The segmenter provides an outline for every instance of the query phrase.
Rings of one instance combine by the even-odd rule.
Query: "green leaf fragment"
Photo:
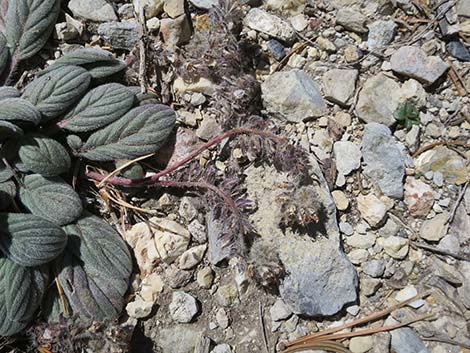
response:
[[[29,101],[48,119],[55,118],[70,108],[86,91],[91,81],[91,75],[84,69],[77,66],[64,66],[42,76],[31,82],[26,88],[23,94],[22,98]]]
[[[51,34],[59,14],[60,8],[60,0],[10,0],[6,18],[6,36],[12,53],[18,53],[19,59],[23,60],[31,57],[39,51],[45,44]]]
[[[135,95],[126,87],[120,84],[115,83],[111,83],[96,87],[89,92],[82,98],[74,109],[65,115],[59,126],[67,130],[75,132],[82,132],[95,130],[107,125],[118,119],[130,110],[134,103]]]
[[[163,145],[174,127],[175,121],[175,112],[169,107],[162,105],[147,105],[134,108],[118,120],[104,128],[92,134],[81,148],[80,155],[91,160],[102,161],[109,161],[121,159],[131,159],[154,152]]]
[[[58,142],[45,136],[38,134],[28,134],[21,137],[19,142],[20,144],[18,154],[20,160],[28,170],[42,175],[47,177],[60,175],[69,171],[71,164],[71,159],[66,149]]]
[[[58,225],[63,225],[68,224],[78,219],[82,212],[83,208],[79,195],[66,183],[61,179],[57,177],[51,178],[46,178],[38,174],[32,174],[25,177],[23,181],[24,186],[20,188],[20,200],[30,212],[51,222]]]
[[[20,98],[6,98],[1,100],[0,109],[0,120],[30,122],[28,123],[38,124],[41,119],[41,114],[32,103],[24,99]]]
[[[45,291],[47,282],[47,275],[42,269],[25,267],[19,265],[6,258],[0,258],[0,336],[9,336],[19,332],[25,327],[32,318],[36,310],[38,309]]]
[[[41,265],[51,261],[60,255],[63,251],[67,242],[67,236],[61,228],[47,220],[31,214],[2,213],[0,216],[0,227],[1,231],[0,244],[0,248],[7,258],[22,266],[28,267]]]
[[[21,95],[20,91],[13,87],[7,86],[2,86],[4,87],[0,87],[0,100],[3,100],[7,98],[17,98],[21,96]]]
[[[86,215],[73,224],[64,228],[69,238],[69,244],[65,253],[61,270],[58,277],[67,298],[74,312],[79,314],[82,318],[100,321],[116,317],[120,312],[124,303],[124,295],[127,290],[132,269],[132,263],[130,254],[125,243],[116,231],[108,224],[96,216]]]
[[[10,55],[9,48],[5,36],[0,31],[0,75],[2,74],[9,65]]]

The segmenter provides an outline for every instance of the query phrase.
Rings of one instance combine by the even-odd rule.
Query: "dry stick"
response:
[[[450,256],[454,258],[462,261],[466,261],[470,262],[470,257],[468,257],[461,255],[448,251],[429,245],[419,242],[412,242],[411,245],[425,250],[443,255]]]
[[[291,347],[285,350],[281,351],[281,353],[286,353],[301,352],[307,350],[322,350],[341,353],[350,353],[352,352],[341,344],[333,341],[325,340],[319,340],[318,342],[312,343],[308,343],[301,346]]]
[[[285,140],[271,133],[263,131],[246,128],[234,128],[236,129],[229,130],[221,134],[214,137],[199,148],[192,152],[186,157],[161,171],[152,176],[141,179],[132,179],[117,177],[112,177],[107,180],[106,183],[116,185],[131,187],[146,186],[150,186],[154,184],[162,177],[180,168],[211,147],[220,143],[225,139],[234,135],[243,134],[249,134],[256,135],[280,142]],[[90,172],[86,171],[85,175],[97,181],[102,181],[105,177],[107,177],[95,172]]]
[[[437,146],[445,145],[446,146],[460,146],[469,148],[470,144],[463,141],[438,141],[425,146],[421,148],[412,155],[413,158],[415,158],[421,154]]]
[[[372,321],[387,315],[396,310],[410,303],[429,295],[431,291],[426,291],[424,292],[404,301],[401,302],[391,307],[364,317],[359,319],[354,320],[341,326],[335,327],[309,335],[302,338],[285,343],[286,348],[287,347],[302,343],[310,340],[314,338],[321,337],[333,333],[337,332],[346,328],[352,327],[364,323]]]
[[[458,206],[459,206],[469,184],[468,180],[464,185],[460,192],[456,201],[455,202],[451,212],[447,221],[448,224],[451,224],[455,216]]]
[[[264,320],[264,311],[261,302],[259,302],[259,317],[260,329],[262,334],[264,346],[266,353],[270,353],[269,346],[267,338]]]

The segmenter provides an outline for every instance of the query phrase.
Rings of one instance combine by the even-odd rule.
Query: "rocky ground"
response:
[[[309,152],[311,183],[288,196],[294,204],[313,208],[320,216],[314,228],[280,227],[280,221],[287,212],[281,201],[291,177],[266,164],[244,163],[246,196],[255,203],[248,217],[258,235],[241,256],[229,260],[217,237],[220,229],[200,197],[190,193],[167,193],[161,190],[151,195],[124,195],[133,206],[124,236],[136,255],[136,274],[127,310],[127,324],[135,327],[132,347],[135,352],[192,353],[279,352],[278,342],[291,340],[378,311],[430,289],[431,295],[389,315],[384,324],[393,325],[430,312],[433,316],[400,329],[341,341],[352,353],[470,352],[470,193],[469,182],[470,82],[470,1],[396,0],[241,0],[236,3],[237,18],[228,24],[227,2],[223,2],[223,10],[211,10],[216,0],[136,0],[132,2],[96,0],[70,0],[63,22],[56,25],[57,56],[79,45],[99,45],[126,59],[130,67],[127,79],[131,84],[147,86],[163,102],[172,105],[180,118],[174,160],[221,131],[221,103],[248,94],[243,80],[237,90],[220,93],[230,81],[222,71],[234,68],[219,66],[236,50],[244,50],[244,71],[260,88],[251,103],[254,111],[279,128],[292,142]],[[201,166],[215,158],[218,175],[224,176],[226,164],[219,149],[198,158]],[[188,82],[188,71],[204,64],[208,73]],[[274,289],[263,288],[263,275],[279,280]],[[209,48],[196,41],[197,34],[210,38]],[[246,158],[239,148],[229,152],[235,160]],[[143,59],[148,68],[138,70]],[[213,81],[214,71],[223,80]]]

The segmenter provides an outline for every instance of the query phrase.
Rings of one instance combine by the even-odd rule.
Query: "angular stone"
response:
[[[113,7],[113,6],[104,0],[70,0],[68,4],[69,9],[71,10],[74,16],[93,21],[98,22],[117,21],[118,19]]]
[[[362,149],[363,160],[365,164],[364,173],[375,182],[384,195],[399,199],[403,197],[403,179],[405,172],[405,164],[403,156],[394,139],[389,128],[384,125],[375,123],[370,123],[365,126],[365,131],[361,145]]]
[[[139,319],[148,317],[151,314],[154,303],[153,301],[146,301],[139,299],[136,300],[128,303],[126,307],[126,311],[129,316],[133,318]]]
[[[429,353],[429,351],[426,347],[423,342],[415,332],[411,328],[405,327],[391,331],[391,346],[392,350],[396,353]]]
[[[319,117],[326,113],[327,108],[317,85],[311,77],[303,70],[294,69],[289,71],[278,72],[271,75],[261,85],[263,104],[268,112],[278,118],[292,122],[299,122],[313,118]]]
[[[139,30],[137,23],[133,21],[121,22],[109,22],[100,24],[97,30],[102,39],[112,47],[116,49],[132,50],[139,41],[140,37]]]
[[[416,170],[424,174],[430,171],[443,173],[442,174],[446,182],[453,184],[459,185],[463,184],[467,181],[469,176],[465,161],[458,153],[444,146],[438,146],[421,154],[415,161]]]
[[[181,291],[178,291],[173,293],[171,302],[169,306],[169,311],[170,315],[176,322],[183,323],[187,323],[191,321],[198,312],[199,308],[197,302],[195,298],[189,294]]]
[[[340,190],[336,190],[332,192],[332,196],[335,202],[336,206],[338,210],[342,211],[346,210],[349,206],[349,201],[345,194],[341,191]]]
[[[346,238],[345,240],[346,244],[350,246],[355,248],[368,249],[373,247],[375,243],[376,239],[376,235],[373,233],[367,233],[365,234],[355,234]]]
[[[167,0],[164,2],[164,6],[163,8],[166,14],[172,18],[176,18],[184,14],[185,14],[185,0]]]
[[[356,144],[352,142],[348,141],[339,141],[334,143],[333,149],[334,157],[335,155],[336,166],[338,173],[345,175],[349,174],[360,167],[361,158],[361,154],[360,147]]]
[[[292,310],[280,299],[278,299],[270,309],[270,315],[272,320],[275,321],[279,321],[287,319],[292,315]]]
[[[343,8],[339,9],[336,15],[336,23],[342,26],[346,29],[354,32],[361,33],[365,33],[368,31],[365,25],[367,18],[363,14],[348,7]]]
[[[350,99],[353,97],[355,90],[356,82],[359,74],[358,70],[348,69],[333,69],[328,71],[324,74],[322,79],[324,86],[325,98],[341,105],[347,105],[350,103]]]
[[[358,336],[360,337],[355,337],[351,338],[349,346],[350,351],[353,353],[364,353],[370,350],[372,347],[374,343],[372,336]]]
[[[294,30],[290,24],[279,17],[259,8],[252,8],[245,17],[244,24],[248,27],[256,31],[263,33],[280,40],[288,43],[292,43],[296,38],[296,34]]]
[[[447,223],[449,218],[449,214],[447,212],[443,212],[428,220],[425,220],[422,225],[420,231],[420,237],[428,241],[432,241],[436,242],[443,238],[447,234],[448,227]]]
[[[373,227],[380,225],[384,219],[387,211],[386,205],[378,198],[374,194],[369,194],[365,196],[359,195],[357,199],[358,208],[360,212],[362,217],[367,221],[367,223]]]
[[[218,5],[220,1],[216,0],[189,0],[190,3],[199,9],[208,10],[214,6]]]
[[[397,26],[394,21],[390,20],[379,20],[374,22],[368,26],[369,32],[367,41],[369,50],[372,51],[383,48],[392,42],[394,37]]]
[[[178,46],[189,42],[191,35],[191,25],[186,15],[182,15],[178,17],[173,19],[169,18],[165,18],[160,21],[160,33],[165,44],[171,49],[173,49]]]
[[[418,47],[412,46],[403,46],[396,51],[391,57],[390,61],[393,72],[409,77],[414,78],[427,85],[431,85],[445,73],[450,66],[437,56],[428,56],[423,50]]]
[[[385,262],[383,259],[377,260],[379,259],[374,259],[363,263],[362,267],[364,272],[365,273],[373,278],[377,278],[380,277],[384,274],[385,268]]]
[[[407,239],[396,236],[391,236],[386,238],[380,237],[377,240],[377,244],[384,248],[385,252],[390,256],[396,259],[400,260],[405,258],[408,253],[409,247],[409,240]]]
[[[415,217],[426,217],[431,210],[434,202],[434,193],[432,188],[427,184],[419,180],[409,176],[406,180],[404,191],[404,201],[411,215]]]
[[[384,124],[389,127],[396,123],[393,114],[398,107],[400,100],[400,85],[392,79],[387,77],[383,74],[379,74],[368,79],[364,84],[359,96],[356,108],[356,111],[360,119],[361,119],[367,123],[374,122]]]
[[[191,269],[198,265],[202,260],[204,256],[204,254],[207,248],[207,247],[206,243],[202,245],[196,246],[189,249],[184,252],[181,256],[179,260],[179,268],[185,270]]]
[[[135,11],[138,15],[142,9],[143,8],[145,16],[146,19],[150,19],[155,17],[163,12],[164,0],[133,0],[133,4],[135,9]]]

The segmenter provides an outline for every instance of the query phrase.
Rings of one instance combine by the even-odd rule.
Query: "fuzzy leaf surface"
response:
[[[166,105],[147,105],[134,108],[118,120],[104,128],[92,134],[81,148],[81,155],[91,160],[102,161],[108,161],[122,159],[130,159],[154,152],[163,145],[173,128],[175,123],[175,112]]]
[[[65,66],[59,68],[36,79],[27,86],[23,94],[22,98],[29,101],[48,119],[54,118],[63,113],[81,97],[86,91],[91,81],[91,75],[83,68],[76,66]]]
[[[12,202],[13,199],[16,195],[17,190],[16,188],[16,184],[12,181],[7,181],[3,182],[0,182],[0,210],[3,210],[9,207]]]
[[[74,312],[85,318],[102,321],[117,316],[120,312],[124,303],[124,295],[127,290],[132,269],[132,263],[130,254],[125,243],[116,231],[108,224],[96,216],[87,214],[72,225],[64,227],[69,239],[69,244],[64,255],[62,270],[59,274],[59,280]]]
[[[0,182],[4,182],[10,179],[13,175],[13,174],[12,170],[5,165],[3,161],[0,161]]]
[[[17,98],[21,96],[21,93],[16,88],[8,86],[2,86],[4,87],[0,87],[0,100],[3,100],[7,98]]]
[[[0,108],[0,120],[13,121],[21,121],[28,122],[32,123],[36,125],[40,122],[41,118],[41,114],[32,103],[24,99],[18,98],[6,98],[1,101]]]
[[[0,335],[11,335],[18,332],[24,328],[32,318],[39,306],[46,289],[47,274],[38,268],[21,266],[6,258],[0,258]]]
[[[6,25],[6,36],[12,53],[17,53],[20,60],[28,59],[38,52],[45,44],[51,34],[60,11],[60,0],[10,0],[7,13],[5,27]]]
[[[59,175],[65,173],[70,169],[71,163],[71,159],[66,149],[58,142],[45,136],[37,134],[28,134],[21,137],[18,152],[19,159],[28,170],[42,175],[47,177]]]
[[[2,74],[9,65],[10,54],[8,45],[5,36],[0,31],[0,75]]]
[[[24,187],[20,187],[20,200],[32,214],[39,216],[57,225],[61,226],[72,222],[79,218],[82,212],[83,208],[79,195],[66,183],[60,178],[56,177],[50,178],[46,178],[38,174],[26,175],[23,181]]]
[[[2,213],[0,216],[0,248],[7,258],[22,266],[30,267],[44,264],[58,257],[63,251],[67,242],[67,237],[64,231],[58,226],[46,220],[31,214]]]
[[[106,77],[121,71],[126,68],[126,64],[120,60],[116,59],[111,53],[99,48],[84,48],[82,49],[78,49],[65,55],[58,59],[39,74],[42,75],[58,68],[69,65],[80,66],[88,70],[93,79]]]
[[[115,83],[111,83],[96,87],[90,91],[82,98],[74,109],[67,114],[59,124],[59,126],[69,131],[78,132],[93,131],[109,124],[120,118],[132,108],[134,102],[135,96],[128,88],[120,84]]]
[[[23,130],[19,127],[11,122],[0,120],[0,141],[2,141],[16,135],[21,135],[23,134]]]

